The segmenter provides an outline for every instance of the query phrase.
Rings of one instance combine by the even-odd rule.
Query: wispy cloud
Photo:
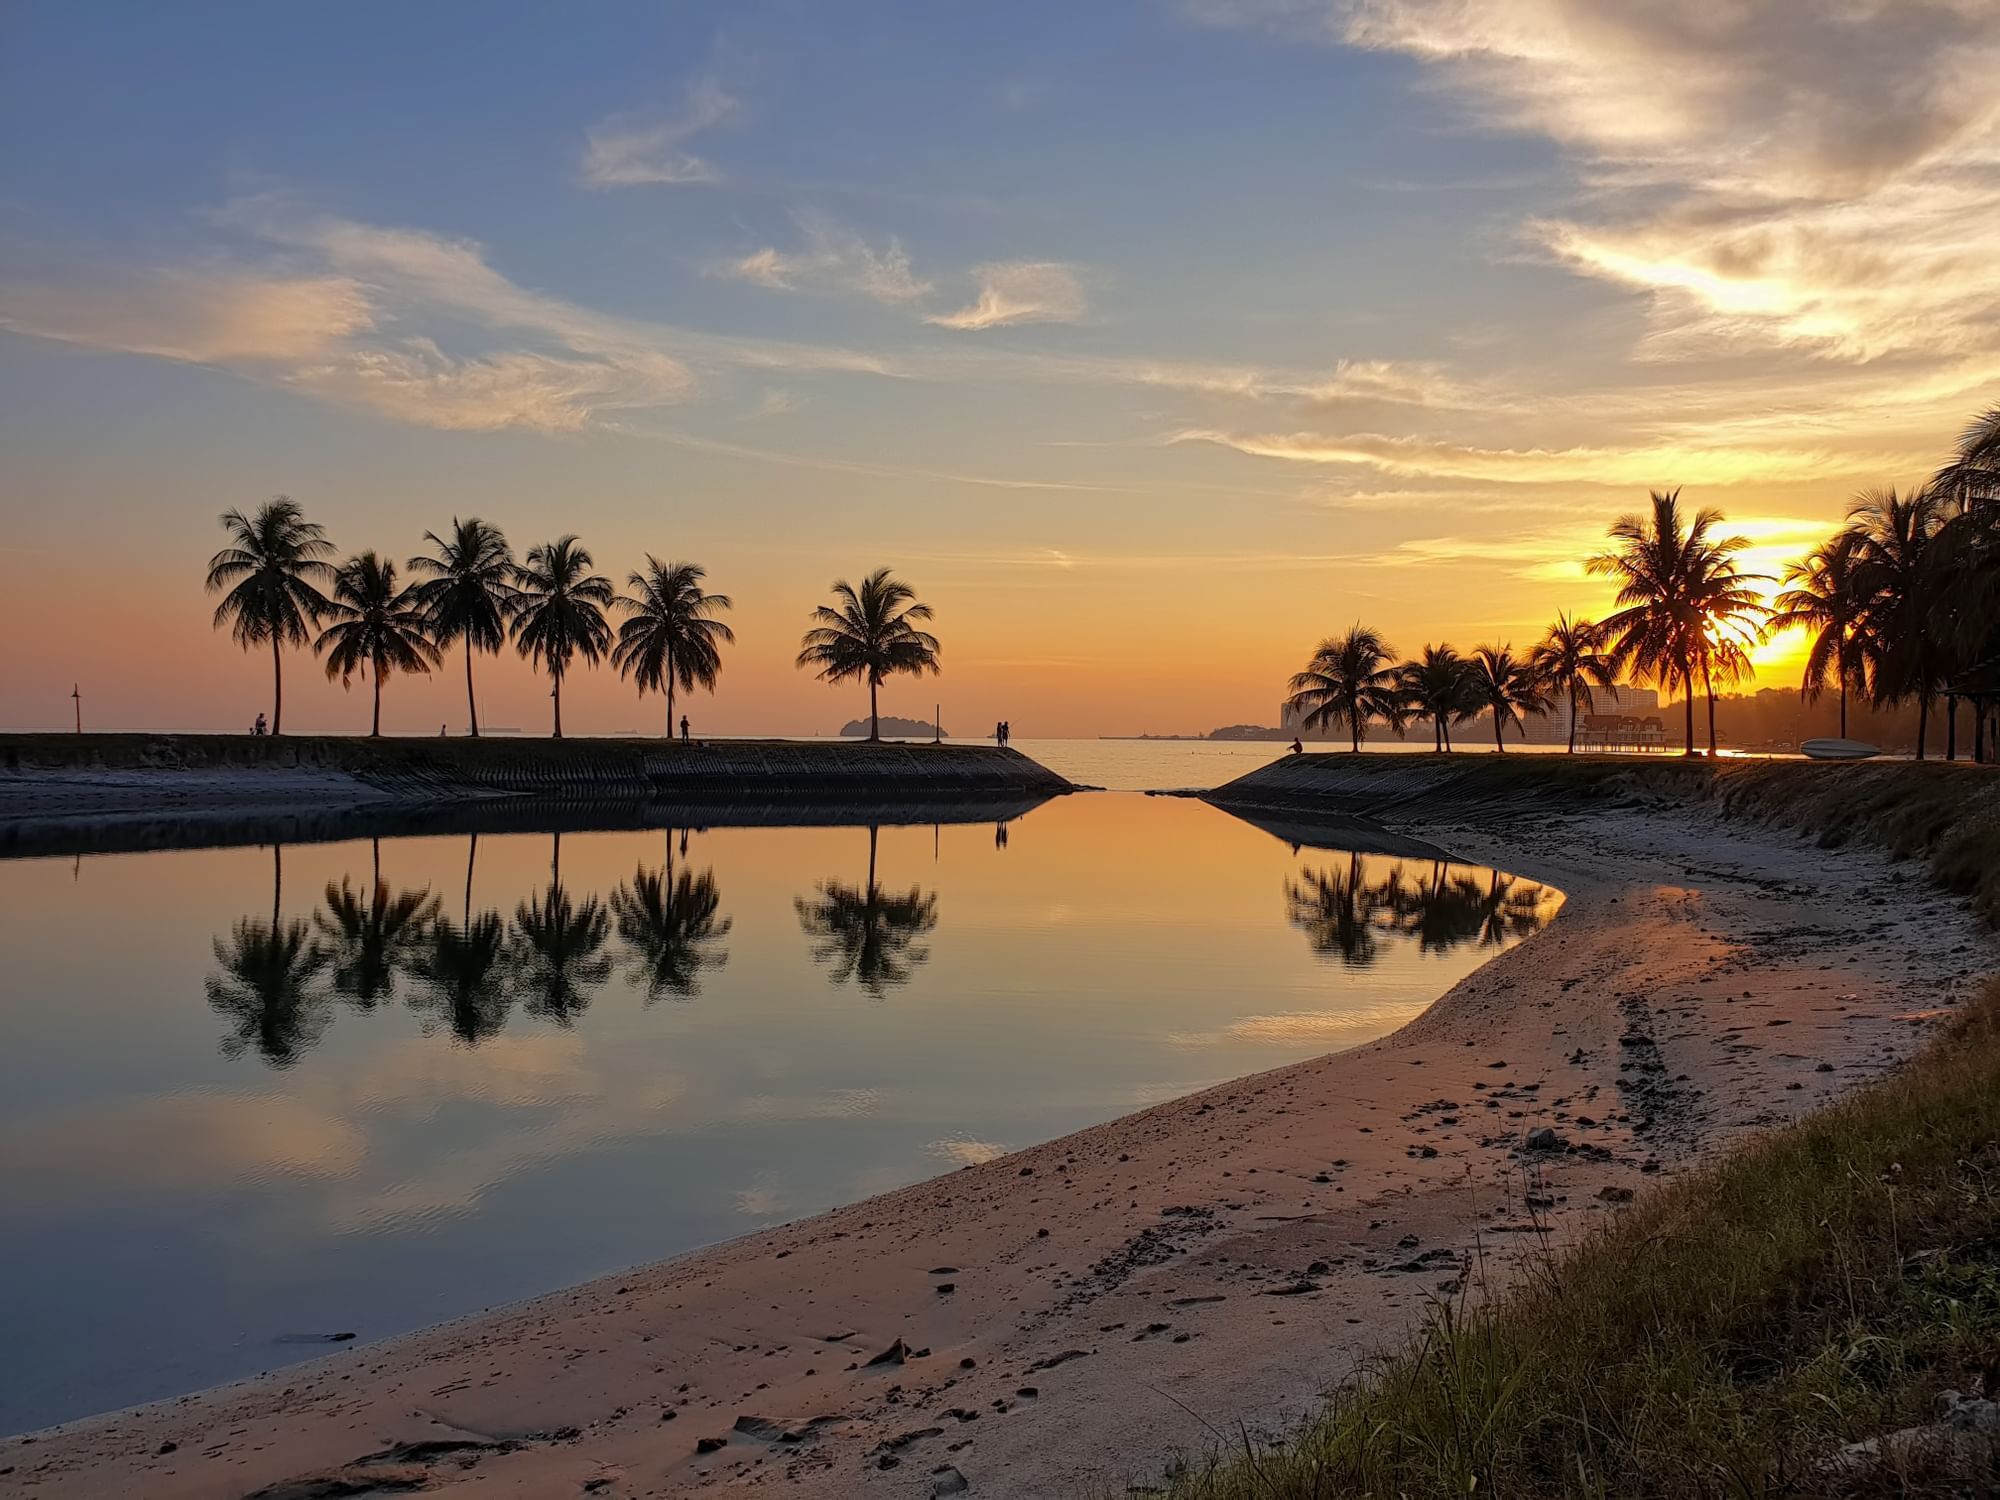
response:
[[[0,328],[37,337],[95,347],[105,347],[192,363],[301,360],[318,357],[350,336],[372,330],[376,318],[364,285],[343,275],[289,276],[227,267],[134,272],[114,271],[85,285],[20,283],[0,288]]]
[[[613,116],[590,130],[579,167],[579,178],[584,184],[599,189],[641,186],[701,184],[717,181],[720,174],[709,162],[685,148],[693,137],[738,115],[739,103],[712,80],[704,79],[691,88],[682,111],[671,118],[648,123],[629,116]]]
[[[801,215],[799,221],[803,242],[795,251],[770,246],[712,268],[712,272],[780,291],[821,291],[856,294],[887,304],[901,304],[920,299],[932,290],[931,283],[916,276],[905,248],[893,236],[878,250],[859,234],[820,215]]]
[[[1009,261],[984,264],[972,270],[977,290],[973,302],[955,312],[929,315],[925,321],[941,327],[962,330],[979,330],[1030,322],[1075,323],[1086,317],[1087,300],[1075,268],[1060,262]]]

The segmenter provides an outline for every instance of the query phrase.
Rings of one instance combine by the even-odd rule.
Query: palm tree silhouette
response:
[[[1549,920],[1544,908],[1545,887],[1496,870],[1489,870],[1486,889],[1480,897],[1478,943],[1480,947],[1498,946],[1510,938],[1524,937],[1540,929]]]
[[[282,845],[273,844],[273,907],[268,924],[246,916],[233,924],[230,940],[214,939],[212,947],[220,970],[206,979],[205,988],[209,1006],[234,1022],[234,1032],[221,1043],[224,1056],[234,1057],[253,1047],[272,1067],[288,1068],[317,1040],[327,1021],[326,995],[313,983],[328,963],[328,955],[312,937],[308,924],[299,918],[286,922],[281,917]]]
[[[1349,730],[1351,750],[1358,753],[1370,718],[1380,718],[1393,729],[1401,730],[1407,717],[1404,697],[1395,683],[1394,650],[1377,630],[1357,624],[1344,636],[1323,640],[1306,669],[1290,678],[1288,707],[1301,715],[1300,723],[1305,730],[1343,724]]]
[[[1388,903],[1395,916],[1396,930],[1416,938],[1421,952],[1443,952],[1475,938],[1485,925],[1485,898],[1476,879],[1469,872],[1442,861],[1434,861],[1427,875],[1406,876],[1399,865],[1386,882]]]
[[[384,680],[393,671],[428,674],[439,658],[437,649],[428,638],[426,617],[410,588],[399,588],[395,563],[369,550],[349,559],[335,572],[333,596],[323,613],[334,622],[320,637],[315,648],[325,653],[327,678],[339,677],[345,690],[356,671],[372,676],[373,698],[370,738],[380,736],[381,693]]]
[[[1603,637],[1599,626],[1561,613],[1529,657],[1529,664],[1556,696],[1569,704],[1568,753],[1575,753],[1578,720],[1581,712],[1594,711],[1593,685],[1615,691],[1616,671],[1610,657],[1599,650]]]
[[[627,581],[634,594],[614,601],[629,614],[620,627],[611,658],[622,676],[634,675],[642,697],[649,690],[663,691],[666,697],[666,738],[674,738],[675,687],[691,693],[697,686],[713,691],[721,668],[719,645],[734,642],[733,630],[711,616],[732,606],[729,596],[702,592],[705,569],[693,563],[663,563],[648,553],[645,572],[633,572]]]
[[[568,1027],[589,1004],[592,991],[609,979],[613,965],[601,951],[609,934],[609,917],[595,895],[578,904],[563,884],[560,875],[560,832],[554,836],[550,882],[545,893],[517,906],[514,923],[516,971],[526,1010]]]
[[[1301,879],[1286,883],[1288,921],[1303,930],[1313,951],[1323,957],[1338,957],[1347,968],[1360,969],[1372,965],[1379,956],[1383,919],[1390,909],[1389,891],[1383,884],[1369,882],[1361,854],[1349,853],[1347,869],[1301,870]]]
[[[616,887],[609,898],[619,937],[632,952],[634,977],[646,981],[648,1005],[667,994],[689,999],[698,994],[701,971],[725,965],[729,956],[713,946],[731,931],[732,919],[718,916],[719,894],[712,871],[696,874],[672,869],[671,843],[664,871],[637,869],[631,881]]]
[[[510,629],[520,655],[547,669],[552,679],[553,737],[562,738],[561,687],[571,663],[577,656],[594,665],[608,649],[612,635],[604,613],[616,597],[609,579],[589,572],[593,559],[572,534],[552,542],[532,548],[514,574],[519,596]]]
[[[870,742],[879,742],[878,688],[889,676],[899,673],[917,675],[940,672],[940,644],[934,636],[917,629],[912,622],[932,619],[932,608],[915,600],[914,590],[884,567],[867,576],[858,591],[843,579],[831,585],[839,609],[821,605],[813,613],[814,626],[803,638],[796,666],[815,669],[819,680],[835,683],[865,678],[870,692]]]
[[[1426,645],[1421,658],[1399,666],[1396,679],[1408,713],[1415,717],[1431,719],[1434,729],[1434,750],[1451,751],[1450,724],[1466,720],[1479,710],[1472,694],[1472,666],[1449,645],[1437,646]]]
[[[339,884],[327,883],[322,910],[314,914],[314,926],[328,942],[332,988],[364,1011],[392,997],[398,976],[428,937],[430,924],[437,917],[439,902],[428,890],[391,893],[379,873],[379,844],[376,840],[375,871],[368,899],[364,901],[344,876]]]
[[[411,955],[407,969],[418,990],[409,1000],[411,1007],[434,1016],[441,1012],[455,1038],[471,1046],[502,1031],[513,1000],[513,965],[506,927],[497,911],[487,910],[475,918],[472,913],[472,884],[479,835],[469,835],[462,921],[455,923],[441,916],[434,919],[426,934],[427,942]]]
[[[1524,712],[1545,712],[1552,703],[1540,678],[1529,664],[1513,657],[1510,646],[1504,644],[1497,648],[1485,646],[1478,647],[1469,662],[1469,699],[1493,714],[1496,751],[1504,753],[1504,729],[1510,723],[1521,725]]]
[[[936,928],[936,898],[913,886],[905,896],[885,895],[876,882],[877,826],[869,826],[869,860],[866,886],[859,888],[836,881],[822,882],[813,901],[795,897],[794,905],[804,933],[813,940],[813,961],[829,966],[829,982],[837,988],[853,978],[863,990],[880,999],[890,988],[907,983],[917,967],[929,959],[929,949],[916,940]]]
[[[1653,680],[1670,694],[1678,689],[1684,697],[1686,755],[1695,755],[1693,698],[1697,673],[1705,668],[1712,679],[1718,653],[1711,649],[1712,610],[1742,613],[1730,603],[1741,598],[1743,578],[1729,558],[1746,544],[1744,537],[1716,538],[1710,533],[1724,518],[1714,509],[1699,510],[1690,521],[1683,518],[1677,490],[1650,494],[1651,513],[1626,515],[1612,524],[1608,535],[1618,546],[1587,560],[1588,571],[1617,580],[1619,610],[1600,623],[1614,664],[1642,680]]]
[[[225,512],[219,520],[231,540],[211,557],[205,587],[211,593],[227,591],[214,612],[214,627],[229,626],[234,639],[245,649],[269,643],[272,652],[274,691],[271,734],[282,733],[282,645],[305,645],[310,641],[309,626],[324,614],[328,602],[317,586],[332,579],[334,571],[324,558],[333,551],[320,526],[305,520],[299,506],[287,496],[276,496],[247,517],[236,508]]]
[[[1868,658],[1876,706],[1916,698],[1919,704],[1917,759],[1925,759],[1930,706],[1953,664],[1939,609],[1944,590],[1947,552],[1937,541],[1947,519],[1939,493],[1928,488],[1903,497],[1893,489],[1865,492],[1850,511],[1847,526],[1854,550],[1857,579],[1864,598],[1863,648]]]
[[[440,646],[463,641],[470,736],[479,737],[472,659],[475,651],[498,653],[506,639],[506,624],[519,596],[514,584],[516,569],[511,550],[499,529],[475,517],[462,520],[454,518],[449,541],[428,530],[425,535],[435,552],[410,558],[410,571],[422,577],[413,587],[414,599],[424,612],[432,640]]]

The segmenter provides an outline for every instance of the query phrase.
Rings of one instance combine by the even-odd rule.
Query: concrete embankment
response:
[[[847,742],[719,741],[682,745],[640,740],[386,739],[185,735],[0,735],[0,853],[62,853],[260,837],[345,837],[372,825],[420,817],[464,821],[560,815],[590,826],[628,826],[635,820],[713,824],[730,808],[767,820],[922,822],[1010,817],[1041,799],[1074,790],[1070,782],[1018,752],[998,747]]]

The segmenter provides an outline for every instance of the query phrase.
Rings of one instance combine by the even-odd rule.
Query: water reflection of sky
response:
[[[1553,893],[1487,870],[1293,846],[1196,802],[1109,795],[1060,799],[1009,825],[672,831],[430,838],[0,863],[9,962],[0,1045],[0,1319],[11,1348],[0,1382],[0,1431],[22,1428],[253,1372],[314,1351],[285,1337],[352,1330],[365,1339],[500,1303],[907,1183],[1224,1079],[1381,1035],[1555,908]]]

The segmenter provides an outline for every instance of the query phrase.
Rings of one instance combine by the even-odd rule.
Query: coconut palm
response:
[[[1299,715],[1302,728],[1313,729],[1342,724],[1349,730],[1351,751],[1359,752],[1369,719],[1378,718],[1399,731],[1407,718],[1392,659],[1395,652],[1378,631],[1357,623],[1346,635],[1322,640],[1307,668],[1290,679],[1287,706]]]
[[[880,999],[889,988],[907,983],[916,968],[928,959],[929,949],[916,941],[936,927],[936,898],[913,886],[906,895],[884,894],[876,881],[877,827],[870,825],[867,881],[863,887],[832,881],[821,883],[814,900],[796,899],[794,903],[804,933],[814,941],[813,960],[829,966],[829,982],[838,988],[852,978],[868,993]]]
[[[399,587],[396,564],[368,550],[351,558],[335,572],[333,598],[325,605],[324,616],[334,621],[319,637],[315,648],[325,654],[327,678],[339,677],[345,690],[356,672],[372,678],[373,700],[370,737],[380,737],[381,694],[384,681],[393,672],[428,674],[440,657],[428,636],[427,617],[408,587]]]
[[[506,640],[506,624],[518,598],[512,552],[500,530],[478,518],[454,519],[449,540],[427,530],[425,537],[435,551],[410,558],[408,568],[422,579],[413,586],[415,602],[424,610],[431,639],[441,647],[463,642],[470,736],[480,736],[473,679],[474,652],[498,653]]]
[[[369,1010],[392,997],[398,977],[427,937],[440,903],[428,890],[391,892],[377,872],[365,901],[345,876],[338,885],[327,883],[322,909],[314,914],[314,926],[327,941],[332,988],[361,1010]]]
[[[2000,500],[2000,406],[1995,406],[1977,417],[1961,432],[1953,458],[1934,478],[1930,488],[1962,509],[1969,509],[1978,502]]]
[[[1857,536],[1844,530],[1823,543],[1803,559],[1788,566],[1783,579],[1785,587],[1775,598],[1769,626],[1773,632],[1796,628],[1807,630],[1810,642],[1801,685],[1801,696],[1808,701],[1817,701],[1831,676],[1839,693],[1839,736],[1847,737],[1849,693],[1866,689],[1865,639],[1866,603],[1859,577]]]
[[[1389,891],[1382,883],[1369,881],[1362,855],[1350,852],[1346,869],[1301,870],[1301,879],[1286,885],[1287,920],[1305,932],[1313,952],[1325,958],[1337,958],[1349,969],[1369,968],[1379,956],[1380,942],[1390,908]]]
[[[319,525],[306,521],[297,503],[283,495],[272,498],[249,516],[233,508],[219,518],[230,542],[211,557],[205,586],[209,593],[225,593],[214,614],[214,626],[229,625],[233,638],[245,649],[270,644],[275,685],[270,733],[282,733],[282,645],[306,645],[310,640],[309,628],[328,608],[320,586],[334,578],[334,569],[324,560],[333,550]]]
[[[1425,645],[1422,657],[1398,667],[1396,677],[1405,710],[1411,717],[1431,719],[1434,731],[1434,750],[1450,751],[1450,724],[1465,721],[1478,711],[1479,704],[1473,700],[1471,665],[1450,646]]]
[[[663,871],[636,870],[631,881],[616,888],[609,899],[618,934],[634,956],[634,975],[646,981],[648,1005],[666,994],[689,999],[698,993],[700,972],[726,964],[728,955],[714,947],[732,928],[731,918],[718,918],[719,894],[712,872],[673,871],[671,858]]]
[[[1915,698],[1919,704],[1917,758],[1925,759],[1930,706],[1954,665],[1948,623],[1940,618],[1946,578],[1946,553],[1937,543],[1947,515],[1938,491],[1929,488],[1901,496],[1893,489],[1863,493],[1850,511],[1847,526],[1856,554],[1856,575],[1865,600],[1863,638],[1875,704],[1879,706]]]
[[[1619,610],[1599,623],[1615,666],[1641,680],[1652,680],[1670,695],[1680,691],[1684,700],[1686,755],[1695,755],[1693,694],[1696,679],[1706,661],[1712,678],[1715,664],[1707,650],[1710,622],[1704,613],[1704,588],[1723,600],[1744,575],[1734,574],[1730,556],[1747,544],[1742,537],[1716,538],[1712,530],[1724,519],[1718,511],[1703,508],[1690,520],[1683,515],[1677,490],[1650,494],[1651,512],[1621,516],[1608,531],[1615,548],[1586,560],[1589,571],[1617,581]]]
[[[735,641],[731,627],[712,616],[733,606],[729,596],[702,592],[705,569],[693,563],[662,562],[648,553],[644,572],[633,571],[627,582],[633,593],[614,602],[629,614],[622,623],[610,657],[622,676],[635,676],[642,697],[650,689],[664,692],[666,699],[666,737],[673,739],[675,688],[691,692],[698,686],[713,692],[720,669],[720,645]]]
[[[612,963],[601,951],[609,933],[609,917],[594,895],[578,903],[562,884],[559,875],[553,875],[545,893],[516,907],[514,960],[527,1010],[568,1027],[589,1003],[592,991],[610,978]]]
[[[1560,612],[1544,638],[1529,655],[1529,666],[1538,674],[1556,700],[1568,704],[1568,753],[1575,753],[1578,722],[1584,712],[1595,711],[1594,686],[1615,691],[1616,671],[1610,657],[1601,651],[1601,628],[1588,621],[1580,621]]]
[[[617,596],[609,580],[590,571],[594,561],[572,533],[531,549],[513,577],[519,594],[509,630],[520,654],[546,669],[552,678],[553,737],[562,738],[561,696],[562,682],[576,656],[594,665],[610,647],[611,630],[604,613]]]
[[[513,958],[505,925],[497,911],[487,910],[475,918],[471,910],[473,876],[476,863],[478,834],[469,835],[462,918],[458,923],[441,916],[432,920],[425,943],[411,957],[408,971],[417,988],[408,1004],[428,1017],[441,1014],[457,1039],[471,1046],[501,1032],[513,1001]],[[426,1018],[426,1030],[435,1023]]]
[[[885,567],[869,574],[858,590],[843,579],[831,585],[838,608],[821,605],[813,612],[814,627],[804,635],[796,666],[815,669],[819,680],[836,683],[865,678],[870,692],[870,742],[879,742],[878,688],[890,675],[939,673],[940,644],[934,636],[917,628],[913,622],[930,620],[933,612],[928,605],[916,601],[914,590]]]
[[[1521,726],[1523,714],[1545,712],[1552,704],[1544,683],[1530,663],[1514,657],[1509,646],[1504,644],[1499,647],[1480,646],[1469,661],[1468,699],[1493,715],[1496,751],[1504,752],[1504,729],[1510,723]]]
[[[1765,575],[1744,573],[1730,555],[1734,547],[1719,544],[1699,551],[1691,560],[1688,597],[1692,618],[1700,624],[1695,639],[1696,656],[1706,700],[1708,751],[1711,758],[1717,754],[1715,683],[1735,684],[1754,674],[1749,648],[1766,638],[1768,609],[1754,584],[1773,581]],[[1747,539],[1737,538],[1728,540],[1740,545]]]

